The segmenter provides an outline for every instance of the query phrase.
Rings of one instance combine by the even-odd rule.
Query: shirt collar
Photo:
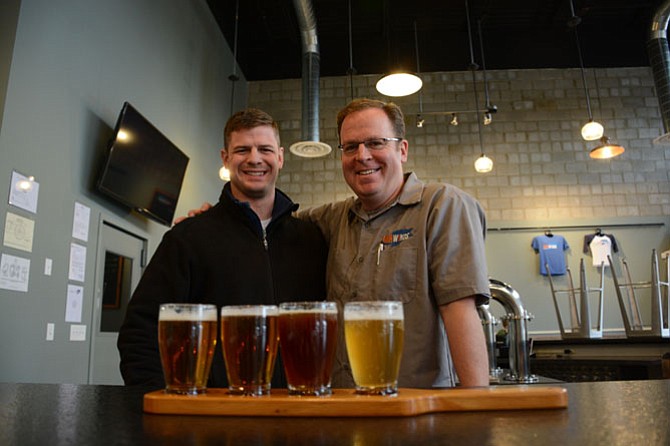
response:
[[[404,184],[398,197],[387,206],[370,215],[362,209],[362,204],[360,199],[356,198],[350,211],[363,220],[367,221],[377,217],[397,205],[410,206],[414,205],[420,202],[422,193],[425,184],[420,180],[413,171],[408,173],[404,174]]]
[[[284,193],[275,187],[275,198],[272,213],[272,221],[287,214],[297,211],[299,205],[295,203]],[[256,213],[252,210],[249,202],[239,200],[234,197],[231,189],[230,182],[227,182],[224,186],[220,198],[221,201],[225,197],[228,199],[242,211],[249,219],[253,223],[259,228],[261,227],[261,223]]]

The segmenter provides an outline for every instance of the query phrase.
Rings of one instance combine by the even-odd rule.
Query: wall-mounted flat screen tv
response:
[[[110,143],[107,158],[97,184],[98,190],[142,214],[162,224],[171,226],[189,158],[131,105],[125,102],[119,115],[113,137]]]

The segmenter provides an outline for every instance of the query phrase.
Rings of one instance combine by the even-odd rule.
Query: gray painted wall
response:
[[[98,228],[103,219],[148,240],[150,256],[167,228],[136,215],[98,195],[92,188],[118,114],[124,101],[129,101],[191,158],[177,209],[177,216],[207,200],[216,201],[221,187],[218,171],[223,126],[230,110],[230,83],[226,78],[232,71],[232,55],[204,0],[70,0],[62,3],[49,0],[23,0],[20,5],[0,135],[0,205],[0,234],[4,234],[5,216],[10,212],[35,221],[32,253],[1,245],[0,252],[30,260],[29,292],[0,290],[0,336],[6,340],[0,347],[0,381],[21,382],[87,382]],[[68,281],[69,251],[75,201],[91,208],[90,228],[87,249],[85,282],[79,283]],[[6,203],[12,170],[34,176],[39,185],[38,210],[35,215]],[[85,342],[69,341],[70,323],[65,322],[66,291],[68,283],[84,286],[82,325],[88,328]],[[236,88],[236,105],[243,107],[246,96],[246,83],[243,79]],[[55,323],[54,341],[45,341],[47,323]],[[46,258],[53,259],[52,275],[44,275]]]

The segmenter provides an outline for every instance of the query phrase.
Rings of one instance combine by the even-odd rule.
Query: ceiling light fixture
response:
[[[478,106],[478,96],[475,71],[478,69],[478,65],[474,62],[474,54],[469,9],[468,0],[465,0],[465,5],[467,22],[470,56],[470,61],[469,70],[471,71],[475,104],[475,110]],[[483,144],[482,129],[481,130],[482,124],[479,118],[477,121],[477,125],[480,149],[481,153],[480,157],[474,163],[475,170],[479,173],[487,173],[493,170],[493,161],[484,154]]]
[[[376,84],[376,88],[378,92],[386,96],[396,97],[407,96],[417,92],[422,88],[423,83],[419,75],[419,60],[418,41],[416,23],[414,21],[414,26],[415,48],[416,56],[417,74],[401,72],[395,72],[382,77]]]
[[[582,138],[587,141],[593,141],[599,139],[603,136],[604,130],[603,126],[598,122],[594,120],[591,107],[589,91],[587,83],[586,74],[584,66],[581,48],[577,27],[581,22],[581,18],[575,14],[572,0],[570,0],[571,17],[566,24],[573,29],[576,45],[581,74],[585,95],[589,121],[582,127],[581,132]]]
[[[480,157],[476,160],[474,165],[475,169],[478,173],[487,173],[493,170],[493,161],[483,153],[482,153]]]
[[[417,115],[417,120],[416,127],[421,128],[425,125],[425,120],[422,115],[423,111],[423,105],[422,90],[419,90],[418,94],[419,104],[419,112]],[[417,33],[417,25],[415,20],[412,26],[414,26],[415,40],[415,49],[417,56],[417,72],[421,71],[420,70],[419,66],[418,51],[418,40],[416,39]]]
[[[478,26],[478,32],[480,48],[480,52],[482,63],[482,68],[484,84],[485,98],[485,107],[486,111],[484,115],[483,122],[485,126],[492,124],[492,113],[495,113],[497,110],[497,106],[491,104],[490,99],[488,84],[486,67],[484,49],[483,38],[483,34],[481,28],[481,21],[479,18],[477,22]]]
[[[387,75],[379,80],[376,85],[376,88],[378,92],[386,96],[397,97],[408,96],[420,90],[422,86],[422,80],[414,74],[400,72],[402,73],[394,73]]]
[[[219,178],[224,181],[229,181],[230,179],[230,171],[224,166],[222,166],[219,170]]]
[[[483,113],[483,119],[484,125],[489,125],[492,121],[492,114],[497,113],[497,106],[490,103],[488,86],[483,47],[481,24],[479,30],[483,73],[484,77],[484,84],[486,104],[484,108],[480,109],[476,108],[472,110],[431,111],[423,112],[422,91],[419,91],[419,112],[417,116],[417,127],[422,127],[425,125],[424,116],[450,116],[449,124],[453,126],[459,126],[459,115],[471,113],[476,113],[476,119],[479,119],[479,113]],[[472,42],[470,36],[471,59],[473,59],[472,48]],[[416,50],[418,55],[418,42],[417,42]],[[476,69],[479,67],[472,61]],[[421,121],[421,125],[418,125],[419,118]],[[415,35],[416,33],[416,21],[415,23]],[[474,98],[478,103],[478,97]],[[417,58],[417,69],[419,67]]]
[[[235,96],[235,85],[239,78],[236,73],[237,61],[238,26],[239,20],[239,0],[236,1],[234,34],[233,53],[233,60],[232,62],[233,70],[231,74],[228,78],[231,82],[230,105],[230,112],[229,116],[232,116],[234,112]],[[223,181],[230,181],[230,172],[225,165],[222,165],[219,170],[218,174],[220,179]],[[224,147],[225,145],[225,135],[224,137]]]
[[[625,152],[625,148],[622,146],[611,142],[609,137],[603,135],[600,140],[600,145],[591,150],[589,156],[593,159],[609,159],[617,156]]]

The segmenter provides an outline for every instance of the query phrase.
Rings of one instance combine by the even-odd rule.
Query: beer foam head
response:
[[[334,302],[315,301],[311,302],[288,302],[280,304],[279,308],[280,314],[284,314],[288,313],[293,314],[316,314],[314,313],[334,314],[338,314],[337,304]]]
[[[345,304],[344,315],[345,320],[403,320],[403,306],[401,302],[380,301],[378,302],[356,302]]]
[[[223,306],[221,309],[221,317],[234,316],[274,316],[278,315],[278,306],[249,305],[247,306]]]
[[[311,309],[280,309],[280,315],[283,314],[333,314],[337,316],[338,312],[337,308],[315,308]]]
[[[168,321],[191,321],[195,320],[200,321],[217,321],[217,317],[216,306],[212,305],[183,304],[167,304],[160,307],[159,320]]]

